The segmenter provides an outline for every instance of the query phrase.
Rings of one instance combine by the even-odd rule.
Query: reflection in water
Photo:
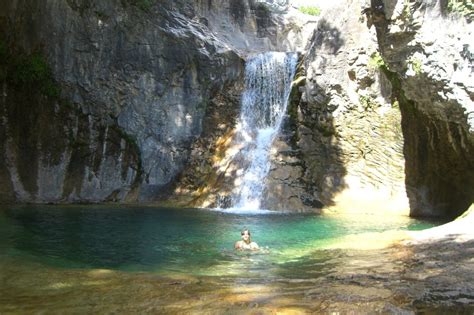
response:
[[[379,235],[385,229],[416,229],[430,226],[425,223],[405,218],[388,220],[380,227],[374,227],[365,220],[304,215],[263,215],[247,216],[195,210],[79,208],[42,207],[38,208],[11,208],[0,213],[0,312],[53,312],[97,313],[124,312],[179,313],[188,312],[241,313],[256,312],[371,312],[392,313],[422,308],[413,304],[424,289],[424,282],[402,278],[407,269],[413,270],[413,254],[395,247],[361,250],[340,246],[336,249],[333,244],[361,243],[366,237],[357,239],[350,234]],[[243,226],[250,228],[256,241],[269,249],[259,253],[233,251],[232,247]],[[423,309],[434,310],[424,304]]]

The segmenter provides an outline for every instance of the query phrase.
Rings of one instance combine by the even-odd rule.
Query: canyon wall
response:
[[[464,1],[377,1],[373,0],[365,9],[369,22],[376,29],[379,49],[384,61],[381,67],[390,79],[402,112],[402,126],[404,141],[404,153],[406,161],[406,185],[412,216],[456,216],[466,210],[474,202],[474,57],[474,34],[472,24],[474,13],[472,5]]]
[[[455,217],[467,209],[474,200],[474,166],[473,143],[474,139],[473,38],[472,20],[474,15],[472,5],[450,1],[387,1],[337,1],[322,14],[310,46],[303,59],[297,76],[287,125],[277,144],[278,150],[274,157],[274,165],[268,180],[267,200],[271,207],[307,210],[313,208],[332,207],[346,211],[376,212],[391,211],[408,213],[413,216],[440,216]]]
[[[301,40],[301,32],[287,29],[285,20],[274,19],[268,8],[253,1],[152,1],[110,0],[97,2],[86,0],[39,1],[35,2],[15,0],[0,3],[1,44],[6,57],[2,61],[2,77],[0,162],[1,200],[27,202],[89,202],[112,201],[143,202],[161,199],[168,195],[176,179],[188,163],[192,147],[201,134],[205,117],[212,99],[223,97],[239,99],[238,93],[226,95],[226,91],[242,81],[243,58],[248,54],[264,50],[287,49],[291,42],[279,40],[291,33],[295,43]],[[51,68],[50,94],[41,87],[41,78],[35,79],[36,64]],[[28,79],[16,78],[23,71]]]
[[[367,27],[367,22],[361,14],[361,3],[357,1],[336,1],[333,6],[323,11],[309,48],[303,58],[296,78],[286,127],[277,144],[279,151],[275,154],[274,163],[269,179],[269,194],[274,193],[269,199],[276,205],[295,207],[302,210],[333,207],[339,210],[365,212],[381,212],[385,211],[408,212],[408,202],[405,191],[404,178],[403,138],[401,130],[401,117],[398,104],[391,99],[391,84],[377,65],[377,38],[374,30]]]
[[[185,1],[111,0],[96,2],[85,0],[40,1],[13,0],[0,5],[0,78],[2,93],[0,101],[0,202],[168,202],[172,205],[207,207],[226,206],[238,172],[237,165],[228,158],[238,148],[233,141],[242,91],[245,60],[251,55],[266,51],[299,51],[300,59],[283,128],[272,152],[272,166],[267,180],[263,207],[276,210],[317,211],[325,207],[355,211],[401,211],[416,216],[454,216],[467,209],[474,199],[473,80],[472,12],[451,7],[452,1],[340,0],[325,6],[320,17],[304,15],[284,1],[228,0]]]

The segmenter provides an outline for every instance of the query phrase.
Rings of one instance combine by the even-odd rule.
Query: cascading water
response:
[[[233,208],[252,210],[260,209],[261,198],[265,185],[265,179],[269,171],[270,165],[269,157],[272,143],[280,128],[287,105],[297,61],[297,53],[268,52],[256,56],[247,61],[245,77],[245,90],[242,97],[241,106],[241,113],[237,138],[241,143],[244,159],[243,163],[244,168],[240,183],[234,191],[231,200]]]

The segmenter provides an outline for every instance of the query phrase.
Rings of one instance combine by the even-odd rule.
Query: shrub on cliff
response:
[[[302,13],[314,16],[319,16],[321,12],[320,8],[313,6],[303,6],[298,8]]]
[[[10,53],[6,44],[2,41],[0,41],[0,81],[5,81],[15,87],[31,91],[39,90],[44,96],[55,97],[59,96],[59,88],[53,78],[52,72],[44,57],[40,53],[35,53],[28,55],[21,53]]]

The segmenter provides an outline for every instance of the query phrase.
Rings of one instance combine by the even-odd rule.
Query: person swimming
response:
[[[257,243],[251,241],[251,234],[249,230],[245,229],[241,231],[241,236],[242,240],[236,242],[234,248],[240,250],[259,250],[259,247]]]

